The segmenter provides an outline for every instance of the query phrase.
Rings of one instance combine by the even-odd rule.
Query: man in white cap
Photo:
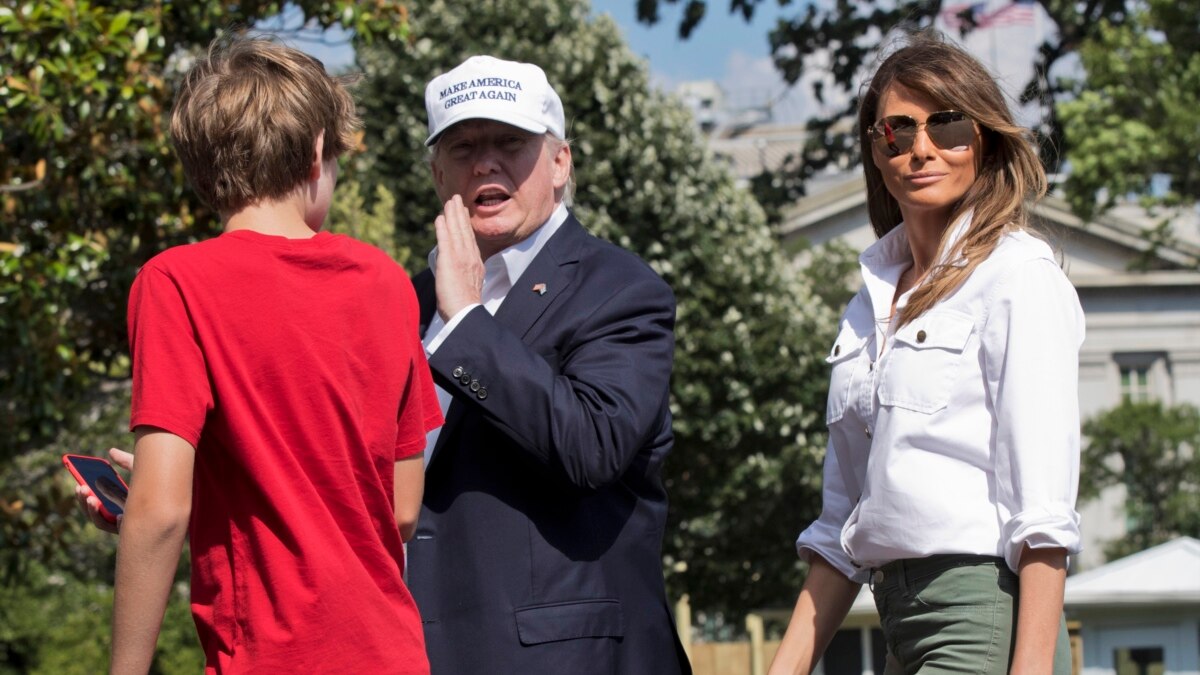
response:
[[[538,66],[478,55],[429,83],[426,94],[433,180],[445,207],[435,224],[438,244],[429,257],[431,269],[413,279],[421,305],[422,337],[446,413],[446,423],[428,442],[425,497],[417,531],[408,548],[409,582],[423,618],[433,675],[588,673],[662,675],[691,672],[668,608],[661,571],[661,547],[668,507],[660,469],[673,441],[668,393],[673,351],[674,300],[670,288],[637,256],[589,235],[564,205],[573,168],[561,101]]]

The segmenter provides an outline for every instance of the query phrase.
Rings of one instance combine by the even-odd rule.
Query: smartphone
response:
[[[123,514],[124,508],[128,494],[128,488],[125,482],[108,461],[102,458],[71,454],[67,454],[62,457],[63,463],[79,484],[88,486],[99,499],[101,515],[110,522],[116,523],[116,516]]]

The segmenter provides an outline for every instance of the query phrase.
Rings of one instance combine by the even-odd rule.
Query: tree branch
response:
[[[0,185],[0,193],[10,193],[21,192],[39,188],[44,183],[44,179],[38,179],[28,183]]]

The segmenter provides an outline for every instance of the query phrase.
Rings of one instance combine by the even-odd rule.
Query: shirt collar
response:
[[[503,259],[510,283],[514,284],[518,280],[547,242],[566,220],[568,215],[568,210],[565,204],[560,202],[546,222],[525,239],[501,251],[497,255]]]
[[[865,250],[859,257],[862,275],[872,302],[876,320],[885,321],[891,312],[891,303],[900,275],[913,261],[905,224],[901,222]],[[957,266],[965,265],[967,261],[961,255],[952,261],[946,261],[957,243],[968,231],[972,221],[973,211],[967,211],[950,228],[939,263]],[[896,303],[897,311],[905,306],[914,288],[907,291]]]
[[[869,247],[859,256],[859,262],[863,267],[877,273],[891,267],[910,264],[912,260],[905,224],[901,222]],[[945,243],[939,264],[947,264],[957,266],[966,265],[966,260],[960,256],[951,262],[947,260],[957,243],[968,231],[972,222],[973,211],[969,210],[960,217],[951,227]]]
[[[565,203],[560,202],[547,220],[529,236],[517,243],[502,250],[488,259],[485,264],[485,277],[490,277],[499,269],[494,261],[502,261],[510,283],[515,283],[548,241],[567,219],[569,212]],[[429,253],[427,258],[430,269],[435,271],[438,251],[436,245]]]

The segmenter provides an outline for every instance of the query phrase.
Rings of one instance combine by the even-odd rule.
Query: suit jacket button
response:
[[[469,385],[469,389],[473,392],[477,392],[482,388],[478,380],[472,380]]]
[[[463,374],[459,376],[459,380],[461,384],[466,385],[470,383],[472,379],[469,373],[464,372]]]
[[[487,398],[488,392],[485,387],[480,387],[476,393],[476,395],[479,400],[483,400]]]
[[[462,377],[465,371],[462,366],[456,366],[452,372],[452,377],[456,379]]]

